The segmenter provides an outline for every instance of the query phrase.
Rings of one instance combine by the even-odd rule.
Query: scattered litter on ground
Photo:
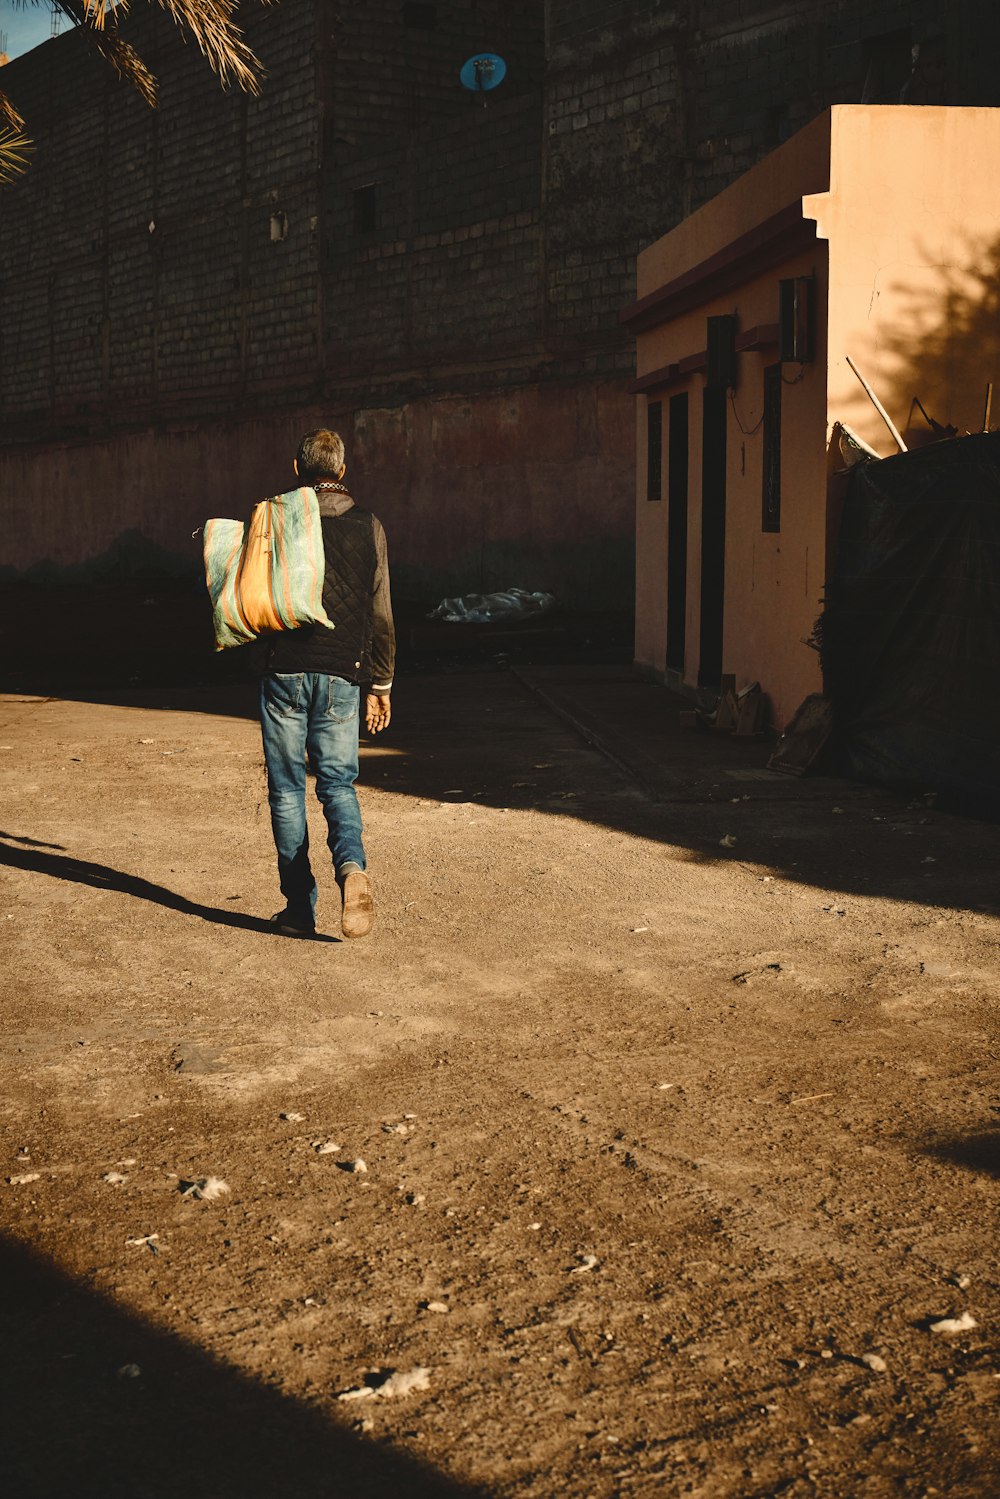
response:
[[[865,1352],[861,1357],[861,1362],[874,1372],[879,1373],[884,1373],[888,1372],[888,1366],[884,1359],[878,1354],[871,1352]]]
[[[970,1288],[972,1283],[972,1277],[968,1274],[962,1273],[951,1278],[951,1282],[959,1289],[966,1290]]]
[[[341,1143],[330,1141],[315,1140],[311,1142],[311,1148],[319,1155],[333,1154],[341,1150]]]
[[[543,592],[530,592],[517,588],[487,594],[475,593],[445,599],[426,617],[455,623],[476,624],[488,624],[500,621],[510,622],[529,618],[550,610],[555,604],[554,595]]]
[[[443,1302],[434,1300],[436,1301],[429,1301],[423,1304],[423,1309],[429,1313],[440,1314],[448,1314],[450,1310],[449,1306]]]
[[[159,1233],[153,1233],[146,1236],[126,1239],[125,1244],[126,1247],[147,1247],[155,1252],[155,1241],[159,1240]]]
[[[32,1172],[9,1176],[6,1179],[8,1184],[13,1185],[25,1185],[40,1179],[40,1172]]]
[[[122,1184],[127,1180],[127,1176],[116,1171],[108,1171],[101,1176],[101,1181],[111,1185],[118,1185]]]
[[[360,1158],[349,1160],[336,1162],[337,1166],[343,1171],[354,1174],[364,1174],[368,1172],[368,1168],[364,1160]]]
[[[414,1113],[405,1113],[403,1117],[405,1121],[412,1121],[416,1120],[418,1116]]]
[[[405,1202],[409,1205],[414,1206],[418,1206],[422,1204],[426,1201],[426,1195],[423,1193],[408,1192],[405,1196]]]
[[[528,1224],[528,1229],[531,1231],[539,1231],[543,1225],[541,1223],[536,1221]]]
[[[429,1389],[430,1368],[418,1367],[408,1371],[392,1371],[379,1382],[349,1389],[338,1394],[337,1399],[341,1401],[353,1401],[375,1397],[386,1398],[404,1398],[415,1392]]]
[[[651,929],[647,926],[639,926],[629,929],[633,934],[637,934],[647,932]]]
[[[134,1379],[141,1376],[141,1367],[135,1363],[126,1363],[117,1370],[117,1377],[121,1379]]]
[[[410,1126],[405,1123],[398,1123],[394,1125],[384,1123],[381,1128],[384,1133],[402,1136],[407,1136],[410,1132]]]
[[[671,1082],[661,1082],[656,1085],[657,1091],[667,1091],[674,1088],[675,1084]]]
[[[736,846],[738,840],[736,836],[732,834],[725,834],[719,841],[719,846],[723,848],[732,848]]]
[[[975,1329],[978,1325],[977,1321],[967,1312],[956,1318],[944,1318],[929,1324],[929,1332],[937,1334],[955,1334]]]
[[[833,1091],[828,1091],[809,1095],[791,1096],[790,1103],[794,1105],[813,1102],[834,1096]]]
[[[833,815],[844,815],[844,809],[839,806],[833,806],[831,810]]]
[[[229,1194],[231,1189],[223,1179],[212,1176],[206,1178],[190,1180],[180,1179],[178,1185],[182,1197],[195,1200],[214,1201]]]
[[[592,1254],[588,1254],[579,1256],[581,1263],[569,1270],[569,1274],[580,1274],[585,1273],[594,1269],[598,1266],[598,1258]]]
[[[282,1121],[295,1123],[304,1121],[305,1116],[299,1112],[289,1111],[280,1113],[279,1117]]]

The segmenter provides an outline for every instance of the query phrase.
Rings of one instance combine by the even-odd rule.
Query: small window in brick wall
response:
[[[424,29],[431,30],[436,28],[437,16],[437,8],[435,3],[422,3],[422,0],[408,0],[402,6],[402,17],[404,26],[413,29]]]
[[[914,58],[909,27],[869,37],[864,44],[866,71],[860,102],[864,104],[899,104],[902,100],[914,69]]]
[[[355,189],[353,195],[355,231],[361,233],[371,232],[378,228],[378,184],[372,183]]]
[[[652,401],[647,404],[647,472],[646,495],[647,501],[659,501],[662,496],[662,401]]]

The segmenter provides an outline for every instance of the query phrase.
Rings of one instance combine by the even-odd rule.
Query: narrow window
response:
[[[763,456],[762,503],[762,531],[776,533],[781,530],[781,364],[775,364],[764,369]]]
[[[662,496],[662,402],[656,401],[647,403],[647,472],[646,495],[647,501],[659,501]]]
[[[436,4],[432,3],[421,3],[421,0],[408,0],[402,7],[402,17],[404,26],[413,29],[435,29],[437,21]]]
[[[718,687],[723,669],[727,485],[727,414],[728,398],[726,390],[707,387],[703,390],[701,556],[701,607],[698,686]]]
[[[667,667],[683,673],[685,664],[685,633],[687,602],[686,596],[688,549],[687,537],[688,523],[689,447],[688,396],[686,392],[672,397],[669,402],[667,456],[668,544],[667,575]]]
[[[371,232],[378,228],[378,184],[371,183],[355,189],[353,193],[354,223],[355,231],[359,233]]]
[[[873,36],[865,42],[866,73],[860,102],[864,104],[900,104],[910,81],[914,65],[910,30],[906,28]]]

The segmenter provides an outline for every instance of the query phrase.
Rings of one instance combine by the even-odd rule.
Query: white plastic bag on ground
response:
[[[427,617],[457,623],[487,624],[497,622],[514,622],[547,612],[555,605],[555,596],[542,592],[528,592],[515,588],[488,594],[473,593],[458,597],[444,599]]]

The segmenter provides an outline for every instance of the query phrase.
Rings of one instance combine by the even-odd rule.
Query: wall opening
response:
[[[774,364],[764,369],[762,508],[762,532],[779,533],[781,528],[781,404],[782,364]]]
[[[727,416],[727,393],[725,389],[705,388],[703,394],[701,518],[702,522],[701,565],[700,639],[698,686],[718,687],[722,677],[726,523]]]
[[[670,398],[668,413],[667,497],[668,503],[667,614],[666,668],[683,673],[685,662],[689,456],[688,393],[684,392]]]
[[[423,0],[408,0],[402,6],[402,18],[404,26],[413,29],[422,29],[431,30],[436,29],[437,21],[437,7],[435,3],[423,3]]]
[[[378,197],[378,184],[370,183],[354,190],[353,199],[355,231],[361,233],[371,232],[379,228]]]
[[[647,458],[646,497],[647,501],[660,501],[662,496],[662,401],[649,401],[646,408],[647,422]]]

